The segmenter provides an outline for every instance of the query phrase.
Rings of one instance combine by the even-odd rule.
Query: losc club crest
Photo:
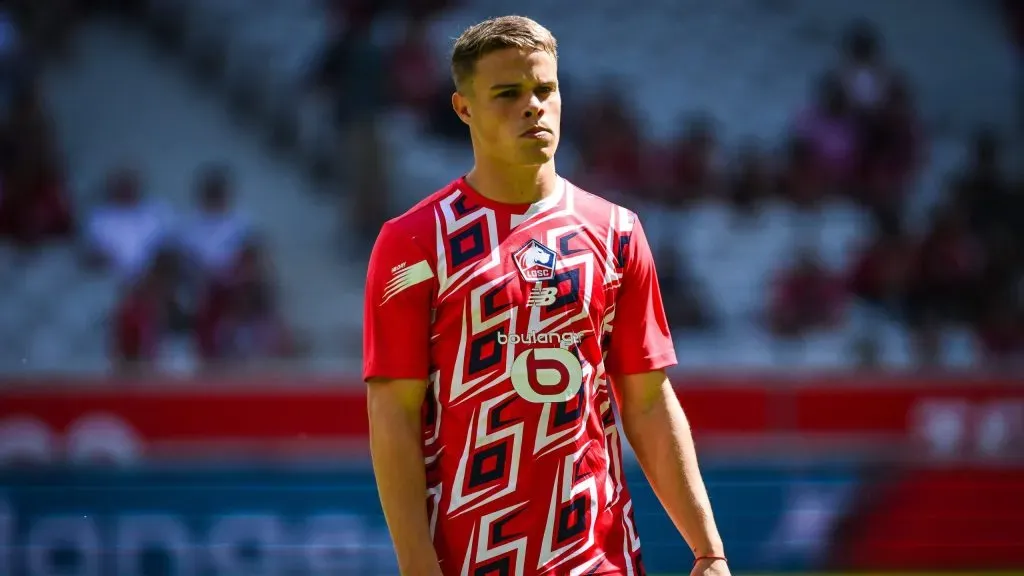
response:
[[[552,279],[555,274],[555,264],[556,254],[553,250],[533,238],[513,254],[513,258],[524,279],[531,282],[540,282]]]

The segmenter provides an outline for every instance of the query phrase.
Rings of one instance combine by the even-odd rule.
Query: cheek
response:
[[[477,127],[479,132],[488,139],[496,140],[503,138],[508,129],[509,122],[505,118],[503,109],[493,109],[478,117]]]
[[[560,117],[562,107],[562,103],[560,95],[553,96],[555,97],[550,98],[547,104],[547,113]]]

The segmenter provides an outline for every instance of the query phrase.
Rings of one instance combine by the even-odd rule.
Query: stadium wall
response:
[[[365,397],[360,386],[328,381],[268,381],[64,382],[9,383],[0,390],[0,507],[0,574],[57,574],[62,562],[84,569],[76,574],[279,574],[394,574],[393,558],[366,458]],[[1010,569],[1024,567],[1024,426],[1024,388],[1010,380],[907,379],[842,377],[783,382],[770,379],[688,379],[678,392],[692,419],[716,513],[736,570],[789,571],[856,569]],[[689,561],[682,543],[634,463],[628,471],[647,568],[652,573],[685,572]]]

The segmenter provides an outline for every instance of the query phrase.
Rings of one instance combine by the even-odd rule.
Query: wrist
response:
[[[707,557],[713,557],[724,558],[725,556],[724,543],[720,540],[713,540],[693,548],[693,553],[696,558]]]

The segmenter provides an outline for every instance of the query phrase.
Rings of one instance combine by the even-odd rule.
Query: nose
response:
[[[524,118],[529,119],[542,117],[544,113],[541,100],[536,95],[532,95],[524,111]]]

